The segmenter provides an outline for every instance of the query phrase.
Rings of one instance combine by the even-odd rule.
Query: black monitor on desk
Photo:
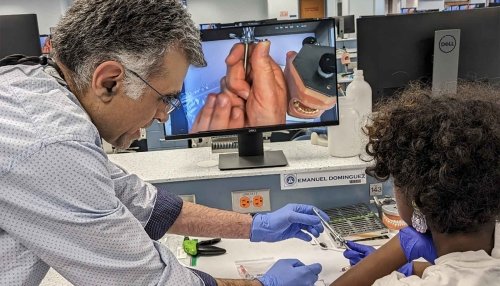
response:
[[[346,16],[340,16],[334,17],[337,30],[337,35],[341,38],[343,38],[345,33],[355,33],[355,16],[353,15],[348,15]]]
[[[434,12],[438,12],[441,10],[437,9],[426,9],[424,10],[416,10],[415,14],[416,13],[427,13]]]
[[[410,14],[417,13],[417,8],[415,7],[409,7],[407,8],[401,8],[401,14]]]
[[[188,138],[195,138],[225,135],[238,134],[239,142],[240,157],[234,155],[231,160],[242,161],[249,164],[240,167],[246,168],[269,167],[273,165],[259,165],[266,160],[267,152],[263,154],[262,139],[262,132],[290,129],[335,125],[339,124],[339,116],[336,104],[323,110],[308,107],[303,101],[292,99],[286,102],[286,106],[277,106],[276,109],[292,109],[298,113],[304,113],[302,117],[291,116],[289,111],[283,118],[284,124],[277,124],[262,126],[256,126],[246,125],[239,128],[210,130],[201,132],[192,132],[196,119],[206,102],[207,96],[211,93],[218,93],[220,89],[220,80],[226,73],[225,59],[234,45],[239,42],[238,36],[242,35],[244,28],[232,26],[225,28],[202,30],[201,35],[203,52],[207,61],[207,67],[200,68],[190,67],[186,76],[181,96],[182,107],[171,114],[169,121],[165,123],[165,140]],[[314,38],[317,45],[325,47],[335,55],[335,32],[333,19],[308,19],[304,20],[282,21],[270,21],[253,26],[256,39],[266,39],[271,42],[270,55],[283,70],[286,64],[286,52],[291,51],[299,52],[303,46],[304,40]],[[335,94],[333,97],[336,101],[336,75],[334,75],[332,89]],[[220,157],[219,166],[221,169],[222,157]]]
[[[417,80],[430,85],[432,81],[434,41],[434,32],[438,30],[461,29],[460,40],[458,79],[486,81],[496,84],[500,82],[500,39],[499,35],[500,27],[500,8],[488,8],[463,11],[370,17],[361,17],[357,23],[358,59],[358,68],[364,71],[365,80],[372,86],[374,103],[386,96],[391,96],[394,92],[407,86],[409,82]]]
[[[13,54],[23,54],[29,56],[41,56],[41,49],[38,26],[36,14],[21,14],[19,15],[0,15],[0,59]]]

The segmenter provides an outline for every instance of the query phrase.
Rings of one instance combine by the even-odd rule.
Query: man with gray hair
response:
[[[323,229],[311,206],[292,204],[268,214],[249,215],[214,209],[182,201],[178,196],[148,184],[110,162],[101,147],[101,138],[118,147],[125,148],[139,136],[139,130],[148,126],[153,120],[166,121],[169,113],[179,105],[178,96],[189,64],[200,66],[205,64],[197,31],[187,12],[177,0],[76,0],[57,26],[53,41],[55,53],[54,64],[38,58],[11,57],[0,60],[0,211],[0,285],[38,285],[51,266],[74,285],[313,285],[322,269],[320,264],[305,265],[296,259],[279,260],[262,278],[253,281],[216,279],[205,273],[183,267],[166,247],[156,242],[167,232],[197,236],[217,236],[271,242],[292,238],[311,240],[304,230],[317,237]],[[258,90],[283,93],[283,77],[276,76],[268,52],[269,44],[261,43],[255,47],[252,58],[254,78],[259,76]],[[219,95],[226,103],[248,85],[241,76],[243,57],[241,45],[237,45],[229,56],[240,60],[227,61],[228,67],[223,90]]]

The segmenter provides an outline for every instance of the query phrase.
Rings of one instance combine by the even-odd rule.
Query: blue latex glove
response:
[[[418,232],[412,227],[408,226],[400,230],[399,233],[400,244],[406,257],[410,262],[421,257],[425,259],[434,265],[434,261],[437,257],[437,255],[432,238],[431,234],[423,234]]]
[[[407,277],[413,275],[413,264],[414,263],[410,262],[408,263],[407,263],[400,268],[399,267],[398,272],[402,273],[403,274]]]
[[[322,269],[322,266],[318,263],[309,265],[305,265],[297,259],[281,259],[276,262],[263,276],[257,279],[265,286],[312,286],[318,280],[318,276]]]
[[[375,248],[371,246],[368,246],[356,243],[351,241],[347,241],[347,246],[351,249],[346,249],[343,254],[345,258],[349,259],[349,261],[351,265],[352,266],[356,264],[364,258],[375,251]]]
[[[266,214],[258,214],[254,216],[251,228],[250,239],[253,242],[258,242],[262,241],[269,242],[274,242],[291,238],[297,238],[305,241],[309,241],[313,238],[301,230],[304,230],[316,237],[325,230],[319,219],[313,212],[313,206],[298,204],[289,204],[284,207],[274,212]],[[329,221],[329,217],[323,212],[319,211],[323,218],[327,221]]]
[[[346,249],[343,254],[345,258],[349,259],[351,266],[356,264],[364,258],[372,253],[376,250],[374,247],[360,244],[351,241],[347,241],[347,246],[352,249]],[[406,276],[410,276],[413,275],[413,266],[411,262],[409,262],[397,270]]]

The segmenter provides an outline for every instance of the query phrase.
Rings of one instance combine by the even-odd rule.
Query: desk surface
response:
[[[199,166],[205,163],[217,163],[219,154],[212,154],[211,149],[207,147],[199,148],[177,149],[137,153],[111,154],[108,158],[116,164],[137,175],[149,183],[156,183],[236,177],[267,175],[295,172],[295,173],[366,168],[369,164],[361,160],[357,156],[348,158],[338,158],[330,156],[326,147],[313,145],[308,141],[293,141],[291,142],[265,143],[265,150],[283,150],[288,162],[288,166],[283,167],[220,171],[217,166],[213,164],[209,167]]]
[[[318,278],[327,286],[342,274],[342,267],[349,266],[349,261],[343,257],[343,250],[332,248],[334,250],[322,250],[319,246],[296,239],[291,239],[284,241],[272,243],[253,243],[248,240],[238,239],[223,239],[216,246],[226,249],[227,253],[219,256],[205,257],[199,257],[196,265],[194,268],[207,273],[217,278],[240,279],[235,262],[245,260],[256,260],[266,258],[270,258],[275,261],[279,259],[294,258],[301,260],[304,264],[320,263],[323,268]],[[69,282],[52,269],[39,286],[72,286]],[[333,246],[324,233],[318,238],[330,246]],[[315,285],[323,285],[321,282]]]
[[[319,276],[319,280],[323,280],[326,286],[343,274],[341,268],[349,265],[349,261],[343,257],[343,251],[338,249],[332,250],[322,250],[319,246],[296,239],[290,239],[285,241],[273,243],[252,243],[247,240],[224,239],[216,245],[227,250],[226,254],[220,256],[208,257],[199,257],[198,264],[195,268],[205,272],[209,273],[214,277],[221,278],[240,279],[235,262],[242,260],[255,260],[265,258],[273,258],[274,260],[290,258],[295,258],[301,260],[304,264],[320,263],[323,268]]]

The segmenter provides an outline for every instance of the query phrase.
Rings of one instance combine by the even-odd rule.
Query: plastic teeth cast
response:
[[[294,100],[293,105],[296,109],[297,110],[305,114],[313,114],[319,111],[316,109],[310,108],[304,105],[297,100]]]
[[[403,228],[407,226],[407,224],[399,217],[388,215],[384,213],[383,216],[383,222],[386,227],[393,230],[398,230]]]

